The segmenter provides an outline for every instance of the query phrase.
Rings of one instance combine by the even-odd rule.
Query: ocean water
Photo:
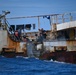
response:
[[[76,75],[76,64],[72,64],[68,63],[60,62],[50,60],[50,61],[35,59],[37,58],[31,58],[23,57],[9,58],[4,57],[0,56],[0,75]]]

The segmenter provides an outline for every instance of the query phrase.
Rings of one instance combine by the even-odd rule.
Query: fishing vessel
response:
[[[47,60],[52,60],[50,59],[62,62],[72,63],[76,63],[76,20],[75,16],[76,18],[76,13],[74,12],[67,13],[61,14],[56,14],[44,15],[34,16],[18,17],[6,18],[6,15],[10,12],[4,12],[4,14],[0,15],[0,55],[2,55],[6,57],[24,56],[27,57],[36,57],[40,59]],[[10,25],[8,21],[6,20],[8,19],[12,19],[29,18],[37,18],[38,20],[38,29],[40,29],[40,19],[41,17],[49,19],[50,26],[50,30],[47,30],[45,31],[47,36],[46,36],[45,40],[43,37],[43,39],[38,41],[36,34],[39,34],[39,31],[31,32],[26,32],[26,36],[24,36],[25,32],[21,33],[21,37],[17,38],[15,35],[15,31],[16,31],[21,28],[30,29],[31,25],[32,24],[28,24],[16,27],[16,29],[14,25]],[[35,28],[35,24],[33,24],[32,27]]]

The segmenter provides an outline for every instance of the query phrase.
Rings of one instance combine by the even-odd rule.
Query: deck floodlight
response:
[[[2,11],[5,15],[10,14],[10,11]]]

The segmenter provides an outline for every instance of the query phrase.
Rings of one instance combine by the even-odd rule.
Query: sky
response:
[[[72,12],[76,11],[76,0],[0,0],[0,13],[1,15],[3,10],[4,11],[9,10],[11,13],[6,16],[8,18],[12,17],[16,17],[31,16],[46,15],[51,14],[62,14],[68,12]],[[25,22],[25,24],[29,23],[33,23],[33,22],[37,24],[37,20],[36,22],[37,19],[32,19],[34,20],[27,19],[29,20],[23,19],[18,20],[14,19],[16,20],[8,20],[11,26],[11,24],[24,24]],[[50,24],[48,20],[47,19],[43,19],[43,21],[41,17],[40,22],[40,23],[42,26],[43,27],[46,29],[49,29],[50,28]]]

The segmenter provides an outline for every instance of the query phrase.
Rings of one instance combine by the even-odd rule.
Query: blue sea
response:
[[[48,61],[44,60],[40,60],[36,58],[21,57],[12,58],[8,58],[0,56],[0,75],[76,75],[76,64],[64,63],[65,62],[51,61],[53,60]]]

